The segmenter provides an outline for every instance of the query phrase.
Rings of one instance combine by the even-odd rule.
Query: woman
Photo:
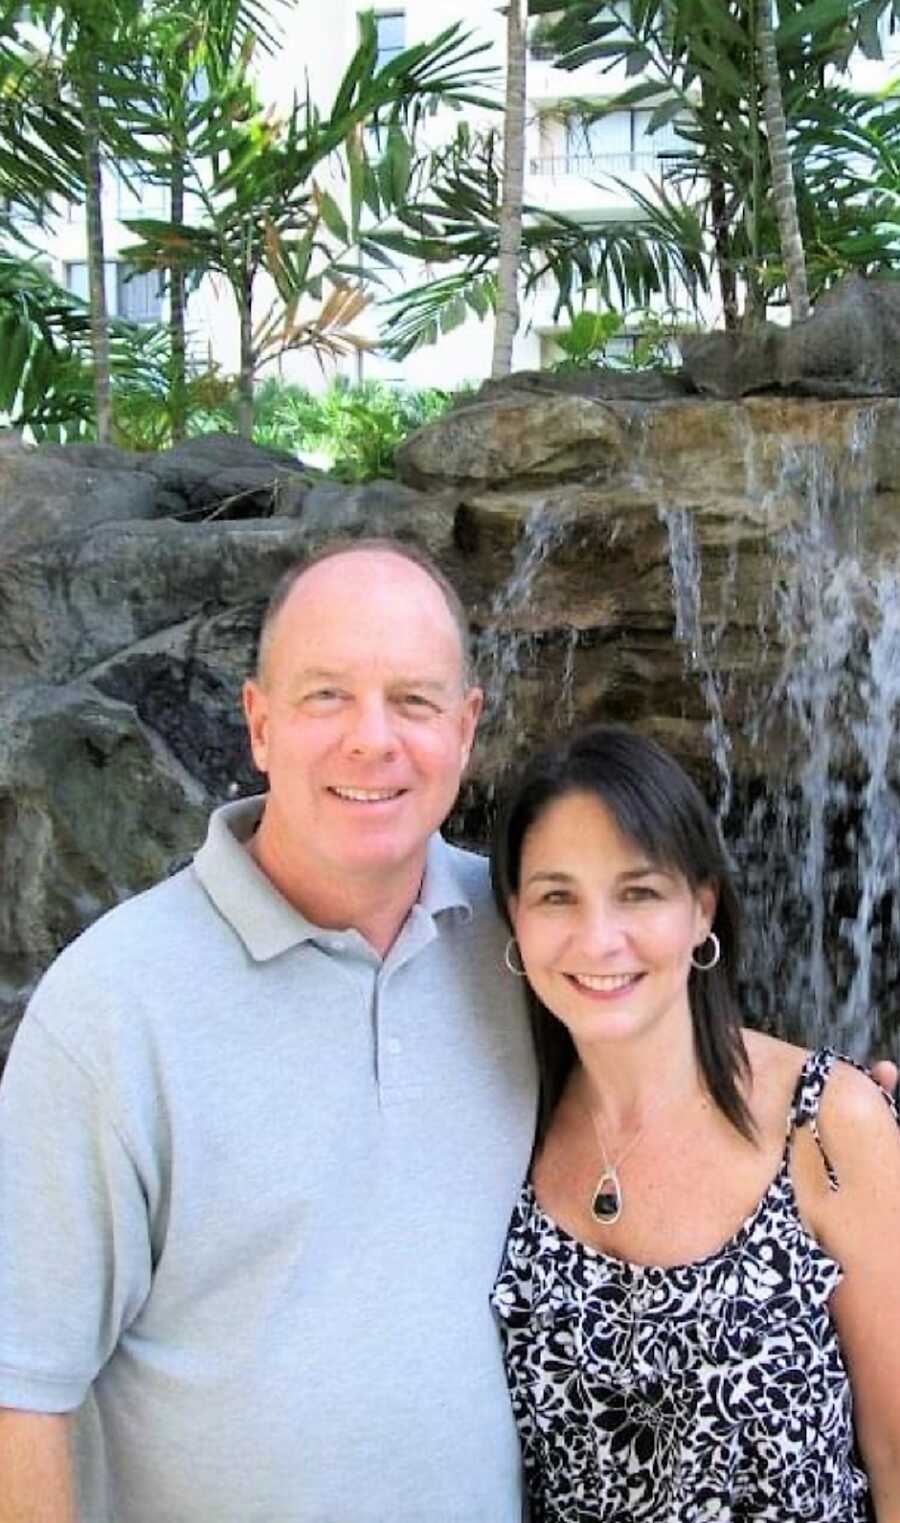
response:
[[[616,727],[598,727],[547,751],[526,768],[499,822],[493,862],[495,892],[511,929],[507,965],[528,978],[542,1079],[541,1117],[532,1171],[515,1211],[494,1295],[534,1516],[549,1523],[699,1523],[703,1520],[854,1520],[866,1517],[868,1484],[878,1523],[900,1523],[900,1139],[886,1099],[867,1077],[827,1052],[811,1053],[741,1027],[736,996],[740,914],[716,827],[697,788],[657,745]]]

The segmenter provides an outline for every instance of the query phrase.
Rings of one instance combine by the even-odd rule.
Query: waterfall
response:
[[[719,815],[750,913],[753,949],[748,970],[748,996],[754,1016],[781,1032],[832,1042],[857,1057],[870,1052],[878,1024],[872,990],[895,965],[900,897],[894,895],[900,805],[890,774],[891,749],[900,721],[900,571],[874,566],[860,548],[859,514],[871,490],[871,420],[862,414],[842,461],[834,463],[821,445],[784,447],[772,499],[790,496],[804,503],[803,521],[772,540],[772,584],[760,600],[756,625],[760,640],[760,676],[755,701],[731,732],[725,723],[722,680],[715,655],[723,626],[706,627],[701,614],[702,563],[690,512],[662,510],[669,537],[676,637],[683,646],[685,669],[699,682],[708,715],[707,735],[720,779]],[[767,754],[768,787],[755,797],[734,804],[730,760],[736,739],[756,754]],[[780,771],[770,762],[782,755]]]
[[[668,533],[675,619],[675,638],[683,645],[689,670],[698,675],[709,716],[706,732],[719,782],[717,816],[721,825],[728,816],[732,800],[731,739],[725,722],[721,686],[716,674],[715,654],[725,626],[726,610],[722,609],[717,623],[708,635],[704,630],[701,612],[701,567],[695,543],[692,514],[685,510],[661,508],[660,515]],[[734,578],[734,562],[731,562],[726,585]]]
[[[498,587],[491,601],[487,623],[476,642],[475,657],[485,695],[485,728],[499,728],[515,745],[520,738],[520,727],[515,708],[515,680],[535,651],[538,637],[526,628],[513,627],[513,616],[527,614],[536,578],[552,551],[565,538],[567,527],[565,520],[552,510],[551,503],[539,502],[528,512],[506,580]]]
[[[781,413],[766,405],[739,410],[707,477],[678,470],[677,429],[665,433],[669,453],[662,453],[639,415],[622,486],[571,485],[531,506],[502,584],[492,598],[477,654],[487,697],[486,748],[504,761],[589,714],[634,721],[659,714],[693,736],[699,712],[710,759],[716,811],[747,911],[750,932],[742,987],[750,1022],[795,1039],[830,1042],[854,1056],[867,1056],[889,1031],[896,1039],[900,1001],[891,1009],[891,992],[900,982],[900,892],[897,887],[900,804],[896,768],[900,720],[900,565],[872,551],[877,410],[865,404],[812,413],[788,402]],[[668,635],[656,587],[660,572],[669,577],[673,627],[687,688],[655,689],[655,667]],[[638,635],[624,662],[618,657],[625,629]]]

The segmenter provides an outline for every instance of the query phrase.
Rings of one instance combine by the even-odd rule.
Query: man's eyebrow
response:
[[[402,689],[414,689],[437,694],[447,692],[454,685],[451,679],[409,676],[401,676],[391,681],[390,686],[391,690]],[[352,680],[352,675],[340,670],[316,667],[302,669],[294,674],[291,681],[291,687],[302,686],[309,682],[327,682],[340,684]]]
[[[428,692],[441,693],[445,692],[454,685],[451,679],[416,677],[402,677],[391,683],[391,688],[414,689]]]

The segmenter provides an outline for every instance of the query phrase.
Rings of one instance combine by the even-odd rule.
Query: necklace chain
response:
[[[637,1131],[617,1158],[611,1159],[596,1113],[585,1101],[585,1107],[592,1123],[605,1167],[614,1171],[620,1167],[642,1138],[650,1121],[663,1104],[664,1096],[660,1096],[650,1108]]]
[[[610,1226],[619,1220],[624,1208],[624,1197],[618,1171],[643,1137],[651,1120],[671,1096],[665,1094],[658,1096],[648,1111],[637,1131],[617,1158],[611,1159],[596,1113],[585,1099],[582,1104],[590,1119],[599,1147],[603,1161],[603,1170],[592,1192],[589,1207],[591,1216],[599,1225]]]

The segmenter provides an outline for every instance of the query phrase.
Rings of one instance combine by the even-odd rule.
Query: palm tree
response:
[[[64,7],[51,0],[34,0],[29,6],[30,21],[42,28],[48,42],[43,56],[34,47],[16,48],[16,25],[20,20],[21,6],[8,9],[12,47],[7,44],[7,57],[34,55],[33,78],[53,79],[57,120],[52,136],[44,127],[37,138],[56,160],[56,168],[68,175],[73,143],[80,143],[80,193],[86,210],[88,283],[97,434],[101,442],[109,442],[111,429],[109,323],[106,298],[102,193],[102,163],[108,152],[125,161],[137,157],[137,143],[130,130],[131,102],[138,90],[138,65],[142,19],[141,0],[68,0]],[[73,185],[66,192],[74,199]]]
[[[202,160],[204,134],[212,117],[235,105],[234,74],[258,46],[270,52],[277,43],[261,0],[211,0],[201,5],[185,5],[184,0],[156,0],[145,35],[145,69],[152,91],[147,110],[146,137],[151,143],[163,142],[162,152],[153,152],[143,167],[149,178],[161,180],[166,189],[171,225],[184,226],[186,192],[192,174],[205,182],[209,177]],[[170,351],[169,413],[172,438],[177,441],[185,436],[187,417],[186,273],[183,263],[175,259],[165,271],[169,300],[168,326]]]
[[[524,183],[526,86],[526,34],[523,0],[507,0],[507,37],[506,82],[503,139],[503,186],[500,212],[495,331],[491,373],[494,378],[508,374],[511,368],[513,343],[519,320],[519,276],[521,256]]]
[[[360,42],[326,115],[308,97],[296,100],[285,122],[277,123],[260,108],[247,74],[248,48],[229,60],[208,54],[211,110],[198,119],[198,134],[185,159],[194,200],[203,207],[203,218],[195,223],[142,219],[128,223],[142,241],[125,252],[141,269],[179,267],[197,274],[214,271],[224,276],[234,296],[240,331],[239,430],[248,437],[252,428],[254,376],[261,364],[304,344],[329,352],[357,343],[349,324],[367,302],[366,285],[379,279],[376,267],[390,261],[372,233],[404,206],[415,161],[414,141],[419,122],[436,98],[458,105],[486,103],[478,92],[487,71],[471,61],[485,49],[471,43],[458,25],[401,53],[379,70],[374,17],[360,15]],[[255,309],[259,276],[264,270],[275,284],[278,298],[261,317]],[[338,169],[347,188],[343,206],[325,184]],[[385,142],[380,160],[373,162],[369,127]],[[326,285],[331,289],[317,315],[309,309],[310,300],[322,302]],[[200,172],[203,164],[212,165],[211,182]]]
[[[772,191],[777,219],[792,322],[803,321],[809,316],[810,309],[805,256],[798,215],[793,163],[788,140],[783,97],[772,19],[772,0],[751,0],[756,7],[757,43],[763,87],[763,101]]]
[[[697,214],[697,240],[692,253],[703,256],[709,244],[719,274],[727,326],[738,325],[737,286],[742,283],[746,294],[745,321],[764,319],[767,299],[780,280],[786,286],[795,320],[808,312],[804,259],[787,123],[798,120],[829,88],[823,83],[827,65],[843,66],[856,46],[871,56],[877,48],[876,20],[891,0],[839,1],[824,6],[807,0],[781,0],[778,30],[773,28],[772,0],[646,0],[613,16],[609,0],[559,0],[563,17],[552,30],[560,67],[572,70],[596,60],[611,68],[624,61],[630,73],[643,75],[643,80],[606,104],[604,111],[653,104],[652,131],[677,115],[686,151],[670,167],[670,183],[691,183]],[[640,211],[651,227],[657,224],[652,198],[643,198]]]

